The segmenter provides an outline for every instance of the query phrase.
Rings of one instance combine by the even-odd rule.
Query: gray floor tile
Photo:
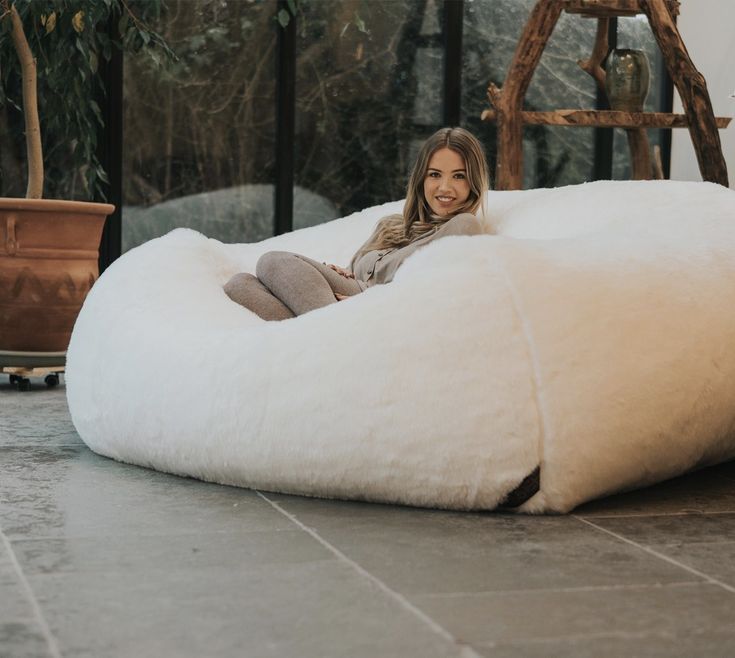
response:
[[[0,621],[17,621],[28,622],[32,621],[35,617],[34,611],[26,593],[20,585],[16,577],[15,581],[0,582]],[[2,650],[0,647],[0,655],[2,655]]]
[[[599,526],[646,546],[674,543],[735,541],[735,513],[721,513],[713,514],[691,513],[692,514],[672,515],[589,518],[589,520]]]
[[[648,587],[628,587],[597,589],[557,590],[501,592],[466,595],[421,596],[414,599],[418,606],[457,637],[474,644],[488,644],[536,643],[583,637],[687,637],[693,634],[712,632],[729,628],[735,640],[735,628],[732,624],[735,595],[715,585],[684,584]]]
[[[735,541],[713,543],[697,542],[656,546],[656,550],[680,563],[697,570],[716,580],[735,589]],[[731,607],[735,612],[735,601]]]
[[[605,518],[589,519],[598,525],[669,557],[710,577],[735,587],[735,514],[726,513],[722,514],[699,514]]]
[[[7,583],[14,583],[17,577],[16,568],[12,561],[11,557],[6,549],[1,537],[0,538],[0,584]]]
[[[534,517],[507,515],[454,513],[329,501],[314,501],[283,496],[277,498],[279,504],[357,563],[396,590],[406,594],[464,592],[568,587],[588,585],[650,584],[690,581],[691,574],[570,517]]]
[[[10,621],[0,620],[0,657],[5,658],[47,658],[53,655],[50,651],[46,640],[37,625],[32,622]]]
[[[308,534],[300,530],[280,530],[274,531],[139,536],[139,535],[17,540],[11,544],[25,575],[30,575],[77,572],[91,574],[114,571],[126,571],[133,577],[144,579],[160,569],[197,569],[213,567],[255,571],[264,566],[334,559],[334,554]]]
[[[253,492],[199,482],[113,462],[93,454],[80,441],[70,421],[63,387],[47,391],[39,380],[29,394],[12,391],[0,377],[0,523],[64,655],[85,658],[165,656],[273,656],[467,657],[470,640],[479,654],[490,656],[595,656],[735,656],[731,617],[734,593],[584,523],[577,517],[522,517],[494,514],[467,514],[267,495],[330,543],[456,635],[459,647],[406,608],[396,597],[369,580]],[[640,491],[601,500],[576,510],[590,521],[735,587],[734,515],[712,512],[735,512],[735,461]],[[51,655],[12,560],[0,542],[0,657],[20,658]]]
[[[254,492],[238,488],[220,486],[118,463],[94,454],[85,447],[42,447],[6,448],[0,452],[0,472],[4,473],[0,486],[0,526],[10,539],[41,537],[105,536],[134,534],[147,535],[193,534],[257,530],[293,529],[292,524]]]
[[[489,658],[688,658],[698,657],[715,658],[731,658],[735,653],[735,637],[725,631],[705,634],[695,633],[688,637],[680,637],[640,635],[618,637],[600,636],[499,646],[495,647],[479,648]]]
[[[9,584],[15,583],[17,579],[17,575],[14,566],[8,561],[4,561],[0,560],[0,585]]]
[[[52,389],[46,389],[42,379],[34,378],[32,391],[21,392],[10,387],[7,376],[0,374],[0,447],[14,445],[22,446],[27,445],[83,445],[73,425],[68,410],[64,385]]]
[[[256,571],[233,569],[201,569],[159,570],[143,580],[122,572],[91,575],[81,573],[31,576],[31,582],[63,654],[80,658],[190,656],[214,658],[224,656],[321,658],[374,656],[404,658],[410,656],[446,658],[461,655],[459,648],[439,635],[349,567],[335,560],[264,567]]]
[[[609,516],[639,514],[676,514],[692,512],[735,512],[735,483],[731,477],[725,477],[722,472],[712,469],[706,469],[670,480],[651,487],[609,497],[585,504],[573,511],[576,516]]]

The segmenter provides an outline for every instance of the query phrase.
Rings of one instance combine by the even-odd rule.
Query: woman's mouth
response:
[[[454,203],[455,199],[454,197],[444,196],[437,196],[434,198],[442,204],[449,204]]]

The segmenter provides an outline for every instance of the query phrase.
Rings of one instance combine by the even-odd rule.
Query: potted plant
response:
[[[0,105],[15,104],[5,89],[18,69],[22,80],[22,99],[28,171],[26,198],[0,198],[0,366],[62,365],[73,325],[84,299],[98,275],[98,251],[105,219],[115,208],[109,204],[75,200],[43,199],[44,177],[43,142],[39,118],[37,73],[41,74],[46,103],[41,103],[41,114],[52,126],[58,152],[60,142],[79,164],[74,170],[86,198],[98,196],[106,176],[96,156],[97,133],[103,122],[98,100],[101,88],[98,75],[100,60],[110,58],[112,47],[134,50],[155,45],[165,46],[138,16],[159,10],[159,3],[147,0],[140,5],[140,14],[133,13],[134,0],[0,0],[0,67],[3,85],[0,89]],[[117,26],[117,38],[109,38],[108,25]]]

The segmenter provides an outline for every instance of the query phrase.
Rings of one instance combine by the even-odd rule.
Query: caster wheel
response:
[[[10,374],[9,377],[9,381],[11,386],[14,386],[18,384],[18,383],[21,378],[18,376],[14,374]]]
[[[23,392],[31,390],[31,384],[30,379],[25,378],[21,377],[18,377],[17,382],[19,391],[23,391]]]
[[[45,377],[45,382],[48,388],[53,388],[59,384],[59,376],[56,374],[50,374]]]

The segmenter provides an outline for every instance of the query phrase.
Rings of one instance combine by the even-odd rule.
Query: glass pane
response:
[[[275,82],[276,41],[275,2],[252,3],[235,0],[169,0],[156,28],[177,54],[180,60],[155,66],[146,56],[125,58],[123,251],[181,225],[226,242],[252,242],[271,236],[274,230]]]
[[[493,167],[496,140],[494,124],[483,124],[479,118],[482,111],[490,107],[486,92],[489,81],[502,86],[519,38],[535,0],[468,0],[465,5],[465,17],[463,47],[463,124],[481,137],[486,146],[490,162]],[[588,57],[593,48],[597,22],[563,13],[543,54],[527,92],[524,107],[528,110],[595,108],[596,84],[578,65],[577,61]],[[591,179],[594,159],[594,130],[590,128],[566,128],[543,126],[527,126],[524,130],[524,188],[548,187],[582,182]]]
[[[644,107],[644,111],[662,111],[664,101],[663,94],[663,80],[664,74],[663,59],[648,22],[644,15],[634,17],[618,19],[618,47],[643,50],[648,57],[651,73],[651,81],[649,93]],[[613,179],[629,179],[631,175],[630,153],[626,133],[623,129],[616,129],[614,138]],[[647,133],[652,150],[662,142],[662,130],[648,130]]]
[[[406,177],[420,142],[441,126],[443,77],[442,4],[439,0],[398,0],[366,2],[362,0],[322,0],[303,4],[297,46],[295,177],[294,228],[322,222],[366,207],[404,197]]]

